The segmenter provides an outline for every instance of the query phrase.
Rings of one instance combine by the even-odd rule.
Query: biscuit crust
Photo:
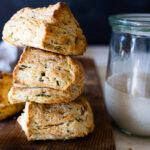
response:
[[[12,85],[12,82],[13,78],[11,73],[0,73],[0,120],[6,119],[6,118],[15,114],[20,111],[24,108],[24,104],[9,104],[8,101],[8,93]]]
[[[71,87],[71,89],[66,91],[57,90],[49,88],[40,88],[30,87],[32,88],[26,87],[12,87],[8,95],[9,98],[9,102],[13,104],[25,102],[34,102],[38,103],[51,104],[68,103],[76,99],[83,91],[83,87]]]
[[[79,26],[79,24],[76,20],[68,7],[65,3],[59,2],[54,5],[49,5],[48,7],[38,8],[35,9],[27,7],[22,9],[12,16],[10,20],[5,24],[3,31],[3,40],[5,40],[10,43],[16,46],[29,46],[34,47],[53,52],[65,55],[81,55],[85,52],[86,48],[86,39],[82,32],[82,30]]]
[[[84,70],[80,62],[75,59],[74,59],[69,56],[65,56],[49,52],[43,51],[42,50],[30,47],[26,47],[23,53],[20,58],[18,65],[15,68],[13,74],[13,83],[17,86],[41,87],[44,87],[56,89],[66,91],[66,90],[70,90],[71,86],[83,87],[84,77]]]
[[[78,99],[70,103],[66,104],[40,104],[32,102],[27,102],[26,104],[24,113],[18,118],[18,121],[25,133],[29,141],[36,140],[54,140],[63,139],[63,140],[86,136],[89,133],[93,131],[94,127],[93,114],[90,106],[88,102],[85,97],[79,97]]]

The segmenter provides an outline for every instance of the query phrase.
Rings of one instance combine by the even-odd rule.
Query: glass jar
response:
[[[118,125],[120,129],[127,133],[142,136],[150,136],[150,14],[125,14],[121,15],[117,15],[109,17],[109,22],[112,28],[112,32],[110,46],[108,64],[107,69],[107,73],[105,83],[105,87],[104,91],[106,106],[109,113],[114,122]]]

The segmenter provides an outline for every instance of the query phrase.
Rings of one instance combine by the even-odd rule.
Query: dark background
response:
[[[150,13],[150,0],[64,0],[62,1],[67,3],[71,9],[75,17],[78,21],[86,36],[89,44],[107,44],[109,43],[111,27],[110,29],[108,22],[108,17],[111,15],[121,13]],[[39,7],[48,6],[49,4],[53,4],[59,1],[57,0],[1,0],[0,3],[0,38],[2,35],[2,30],[5,22],[18,10],[24,7]]]

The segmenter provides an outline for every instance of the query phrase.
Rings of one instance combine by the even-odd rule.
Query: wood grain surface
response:
[[[9,150],[13,150],[11,149],[18,150],[22,149],[33,150],[37,150],[35,149],[42,150],[115,150],[115,146],[113,137],[112,128],[110,124],[109,118],[107,113],[106,110],[103,97],[102,90],[100,85],[98,76],[94,62],[90,59],[80,59],[85,69],[85,89],[84,94],[88,99],[92,107],[94,114],[95,123],[95,127],[94,132],[83,138],[78,138],[73,140],[63,141],[40,141],[28,142],[24,133],[16,121],[16,117],[12,117],[0,122],[0,149]]]

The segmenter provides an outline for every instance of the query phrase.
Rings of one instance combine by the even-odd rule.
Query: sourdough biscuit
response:
[[[12,74],[8,73],[0,73],[0,120],[2,120],[6,118],[15,114],[23,109],[24,105],[22,104],[17,104],[13,105],[8,103],[8,93],[12,85],[12,79],[13,81]]]
[[[18,64],[15,68],[13,74],[13,83],[17,86],[23,86],[40,87],[44,87],[56,89],[61,90],[70,90],[71,86],[83,87],[84,75],[84,71],[82,65],[78,61],[74,59],[69,56],[64,56],[56,54],[50,52],[42,51],[42,50],[30,47],[26,47],[20,59]]]
[[[25,107],[25,111],[18,119],[18,121],[25,133],[29,141],[30,140],[46,140],[50,139],[53,140],[64,139],[62,140],[70,139],[78,137],[82,137],[93,131],[94,128],[93,115],[91,108],[87,100],[83,97],[79,97],[79,98],[72,102],[67,104],[40,104],[32,102],[27,102]]]
[[[43,103],[47,104],[62,103],[69,103],[71,101],[76,99],[83,91],[83,87],[76,87],[72,86],[70,92],[69,90],[65,91],[58,90],[47,88],[40,88],[18,87],[12,87],[9,93],[9,102],[13,104],[18,103],[32,101],[30,102]]]
[[[46,8],[46,7],[34,9],[32,8],[24,8],[19,11],[15,14],[12,17],[5,25],[3,31],[3,40],[5,40],[10,43],[14,45],[23,47],[24,46],[29,46],[38,48],[57,53],[65,55],[81,55],[85,52],[86,48],[86,40],[78,23],[65,3],[60,2],[58,3],[50,6]]]

